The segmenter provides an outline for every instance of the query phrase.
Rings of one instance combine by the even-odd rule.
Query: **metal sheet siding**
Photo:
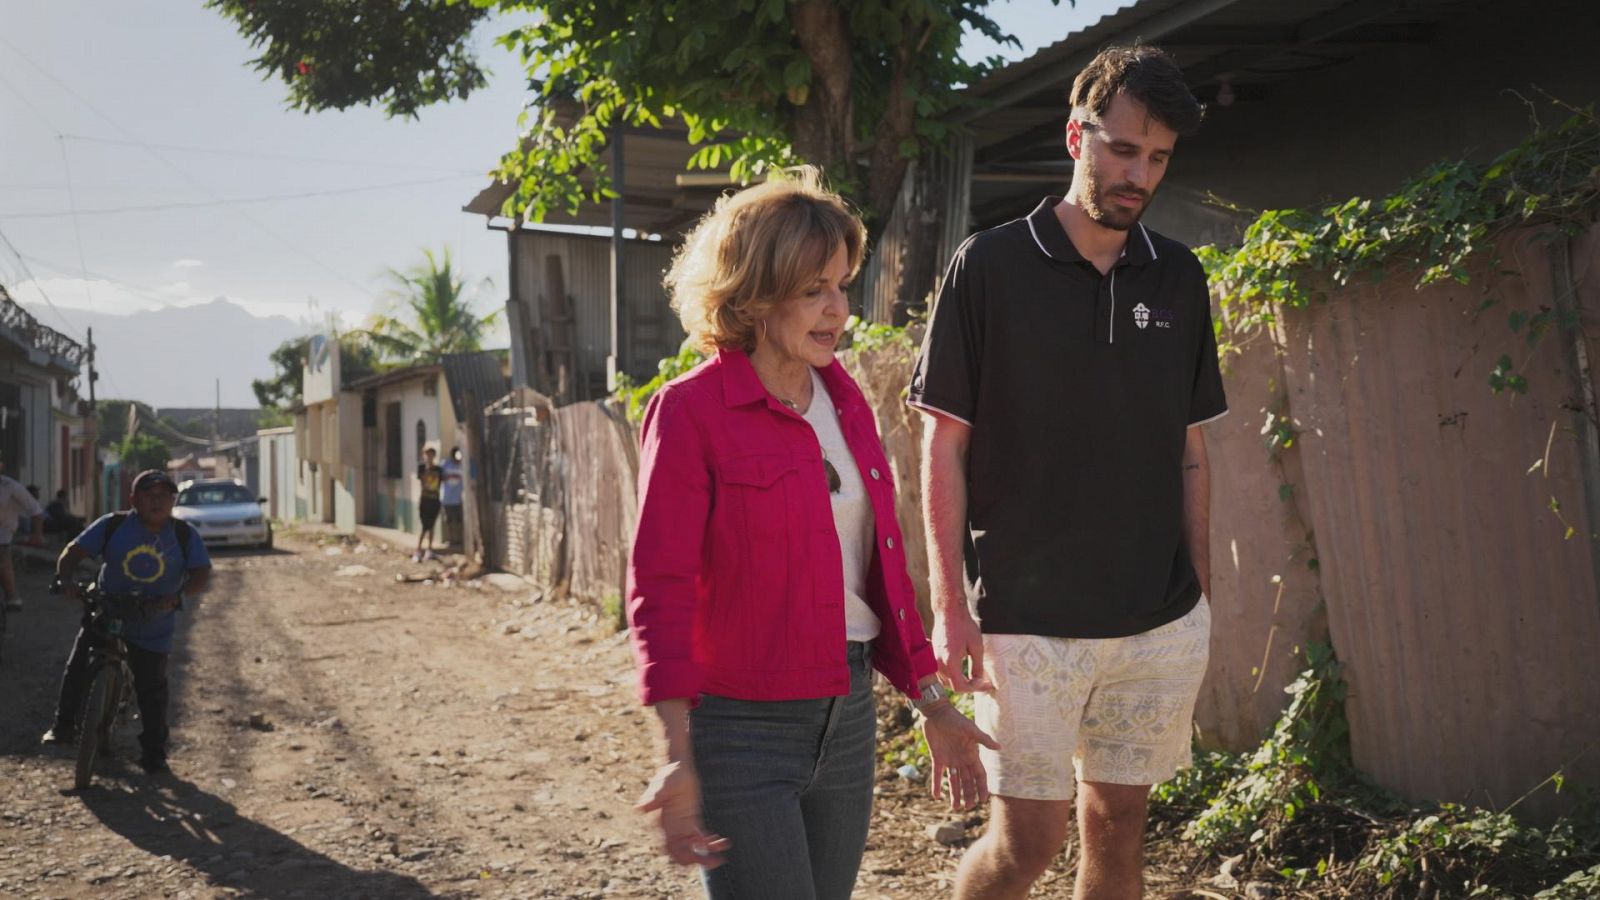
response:
[[[1345,666],[1354,762],[1374,779],[1413,798],[1465,800],[1497,807],[1521,796],[1600,737],[1600,680],[1593,677],[1593,648],[1600,643],[1600,605],[1592,569],[1576,447],[1568,428],[1572,387],[1557,331],[1532,348],[1506,328],[1506,310],[1536,309],[1552,296],[1545,245],[1524,234],[1501,245],[1501,259],[1521,262],[1521,274],[1492,282],[1500,307],[1477,315],[1490,275],[1485,264],[1471,286],[1443,285],[1413,292],[1406,277],[1338,292],[1335,299],[1283,317],[1285,385],[1301,432],[1299,451],[1334,645]],[[1529,381],[1526,396],[1492,395],[1484,380],[1501,352],[1512,352]],[[1600,759],[1590,753],[1567,776],[1590,784],[1600,777]],[[1579,536],[1564,540],[1565,527],[1548,507],[1554,497]],[[1530,811],[1553,811],[1555,801],[1546,794],[1524,806]]]
[[[518,234],[515,290],[512,301],[521,303],[525,329],[541,328],[548,256],[560,256],[566,293],[572,300],[576,364],[583,373],[604,373],[609,352],[609,326],[611,258],[608,238],[528,231]],[[633,353],[631,368],[635,374],[653,375],[658,359],[676,353],[685,336],[669,306],[661,280],[676,248],[667,242],[629,241],[626,250],[624,286]]]
[[[1208,674],[1197,701],[1195,717],[1202,745],[1240,751],[1255,747],[1269,732],[1285,706],[1283,690],[1304,667],[1303,649],[1308,641],[1326,639],[1326,622],[1316,573],[1310,566],[1302,490],[1283,498],[1281,485],[1300,483],[1294,453],[1281,454],[1277,464],[1271,462],[1261,434],[1274,384],[1283,384],[1282,367],[1274,345],[1262,339],[1229,361],[1224,378],[1231,412],[1204,428],[1210,465],[1211,499],[1212,642]]]

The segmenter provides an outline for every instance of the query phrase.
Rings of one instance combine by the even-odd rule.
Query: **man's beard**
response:
[[[1151,196],[1145,192],[1128,185],[1115,185],[1103,190],[1099,188],[1099,181],[1091,171],[1085,181],[1084,197],[1080,201],[1080,206],[1092,221],[1106,228],[1119,231],[1128,231],[1137,223],[1149,206]],[[1139,197],[1143,202],[1135,209],[1129,210],[1116,203],[1112,195],[1119,193]]]

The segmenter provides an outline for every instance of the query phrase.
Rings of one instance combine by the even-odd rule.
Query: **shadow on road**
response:
[[[209,555],[215,558],[271,557],[282,556],[292,556],[296,555],[295,551],[276,546],[272,547],[247,546],[242,545],[208,545],[206,549]]]
[[[206,874],[213,884],[241,891],[246,896],[269,898],[308,896],[391,898],[431,898],[435,896],[416,879],[397,873],[356,869],[315,851],[264,824],[240,815],[232,804],[180,778],[171,776],[158,780],[98,780],[95,786],[79,795],[86,808],[105,826],[155,858],[169,856]]]

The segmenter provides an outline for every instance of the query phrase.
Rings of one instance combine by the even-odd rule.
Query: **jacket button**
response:
[[[870,473],[871,477],[875,480],[881,480],[881,475],[878,469],[874,468],[870,468]]]
[[[895,545],[895,540],[891,537],[886,539],[886,544],[889,549],[894,549]]]
[[[906,610],[902,609],[898,611],[898,618],[904,622],[905,616],[905,611]]]

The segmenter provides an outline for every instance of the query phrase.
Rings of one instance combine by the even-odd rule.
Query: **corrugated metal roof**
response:
[[[996,71],[968,90],[981,104],[960,117],[975,139],[973,210],[977,227],[988,227],[1034,204],[1043,193],[1060,193],[1070,179],[1071,164],[1063,147],[1070,86],[1079,71],[1104,47],[1142,42],[1158,44],[1175,57],[1197,97],[1208,104],[1223,105],[1224,88],[1238,102],[1262,100],[1290,81],[1354,61],[1363,54],[1384,47],[1425,45],[1435,40],[1440,24],[1487,0],[1268,0],[1144,0],[1120,9],[1016,63]]]
[[[373,374],[353,381],[341,386],[340,391],[359,391],[413,379],[436,375],[440,370],[440,366],[433,364],[420,364]]]
[[[504,373],[501,353],[496,351],[481,351],[469,353],[449,354],[442,357],[441,364],[444,371],[447,387],[457,421],[465,421],[464,396],[470,392],[480,407],[489,404],[503,396],[509,391],[509,380]]]

